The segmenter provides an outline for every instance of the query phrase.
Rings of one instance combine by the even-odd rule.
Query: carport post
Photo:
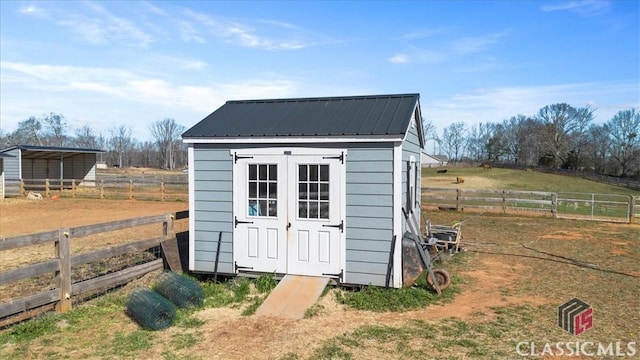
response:
[[[62,152],[60,154],[60,193],[62,194],[63,187],[64,171],[64,156]]]

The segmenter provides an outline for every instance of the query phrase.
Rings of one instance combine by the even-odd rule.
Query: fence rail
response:
[[[451,209],[461,211],[468,209],[480,209],[489,211],[508,212],[521,212],[543,214],[559,218],[566,218],[633,223],[635,218],[640,217],[640,197],[635,197],[624,195],[602,194],[562,193],[530,191],[496,190],[457,189],[445,188],[424,188],[422,195],[422,204],[427,207],[432,206],[444,209]]]
[[[175,181],[170,179],[160,180],[156,177],[139,177],[133,178],[112,177],[96,180],[58,179],[5,179],[5,193],[7,197],[25,196],[30,192],[35,192],[47,197],[56,196],[70,198],[121,199],[155,200],[166,201],[188,201],[188,183],[177,178]]]
[[[54,308],[61,313],[70,310],[74,299],[80,298],[86,294],[102,289],[110,289],[120,286],[149,272],[163,268],[163,261],[158,251],[153,255],[149,255],[149,250],[158,248],[165,241],[175,241],[174,221],[188,217],[188,211],[182,211],[177,213],[143,217],[44,232],[7,238],[0,240],[0,256],[4,251],[19,250],[28,246],[53,244],[55,248],[55,258],[1,272],[0,273],[0,289],[6,294],[9,284],[14,286],[17,282],[53,274],[55,288],[14,299],[8,302],[0,303],[0,327],[32,316],[35,310],[45,311]],[[78,254],[71,255],[71,241],[82,237],[152,224],[162,224],[162,234],[156,237]],[[91,276],[72,283],[72,269],[80,266],[120,256],[143,253],[148,256],[137,257],[134,265],[100,275]]]

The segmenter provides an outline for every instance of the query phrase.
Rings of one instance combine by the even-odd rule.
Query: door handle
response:
[[[291,227],[291,223],[289,222],[286,227],[286,230],[289,230]]]

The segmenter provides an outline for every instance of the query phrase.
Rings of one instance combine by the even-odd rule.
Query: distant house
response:
[[[402,210],[420,214],[420,161],[423,148],[422,117],[418,94],[229,101],[183,134],[183,140],[188,146],[190,228],[189,251],[189,269],[195,272],[233,275],[258,273],[327,276],[342,284],[385,286],[388,278],[390,286],[401,287],[403,283],[402,254],[402,238],[407,226]]]
[[[442,167],[447,166],[448,162],[447,156],[445,155],[430,155],[424,152],[423,152],[421,156],[421,164],[423,168],[426,167],[426,168],[437,167]]]
[[[20,180],[35,179],[41,180],[48,179],[74,179],[88,181],[96,181],[96,156],[104,151],[97,149],[74,148],[27,145],[16,145],[0,150],[0,155],[4,155],[4,167],[5,181],[13,180],[12,184]],[[18,191],[12,189],[11,194],[18,195]]]

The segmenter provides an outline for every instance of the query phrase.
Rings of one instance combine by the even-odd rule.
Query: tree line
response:
[[[433,140],[439,146],[439,153],[447,156],[450,162],[492,163],[524,167],[544,167],[557,169],[580,170],[615,176],[640,178],[640,112],[633,108],[620,111],[603,125],[593,123],[595,110],[589,106],[577,108],[565,103],[546,105],[533,116],[519,114],[497,123],[484,123],[468,126],[463,122],[455,122],[445,128],[439,137],[432,121],[424,121],[425,141]],[[129,167],[127,166],[156,167],[170,169],[181,168],[187,166],[187,152],[180,136],[186,129],[172,118],[167,118],[153,122],[149,128],[153,140],[141,141],[133,137],[131,128],[125,124],[111,128],[107,134],[97,133],[88,125],[83,126],[70,135],[68,123],[63,115],[51,112],[38,117],[32,116],[20,122],[16,130],[6,134],[0,128],[0,148],[16,145],[34,145],[99,149],[105,151],[101,159],[109,166]]]
[[[589,106],[577,108],[565,103],[558,103],[545,106],[534,115],[528,116],[520,114],[496,123],[485,123],[469,126],[462,122],[456,122],[443,129],[442,136],[438,136],[432,122],[426,120],[424,132],[427,140],[434,140],[439,147],[441,154],[447,156],[450,162],[486,162],[521,167],[544,167],[548,168],[586,171],[615,176],[640,178],[640,112],[633,108],[620,111],[604,124],[593,123],[595,109]]]
[[[87,125],[77,128],[73,134],[69,134],[69,127],[64,115],[51,112],[38,117],[34,116],[19,122],[15,131],[5,134],[0,128],[0,149],[15,145],[28,145],[66,147],[72,147],[103,150],[104,154],[98,155],[98,160],[104,161],[108,166],[127,167],[132,166],[171,169],[181,168],[187,166],[187,152],[186,147],[182,142],[181,135],[186,129],[172,118],[167,118],[153,122],[149,128],[153,140],[141,141],[133,137],[131,127],[122,124],[109,129],[108,134],[97,133],[94,129]]]

